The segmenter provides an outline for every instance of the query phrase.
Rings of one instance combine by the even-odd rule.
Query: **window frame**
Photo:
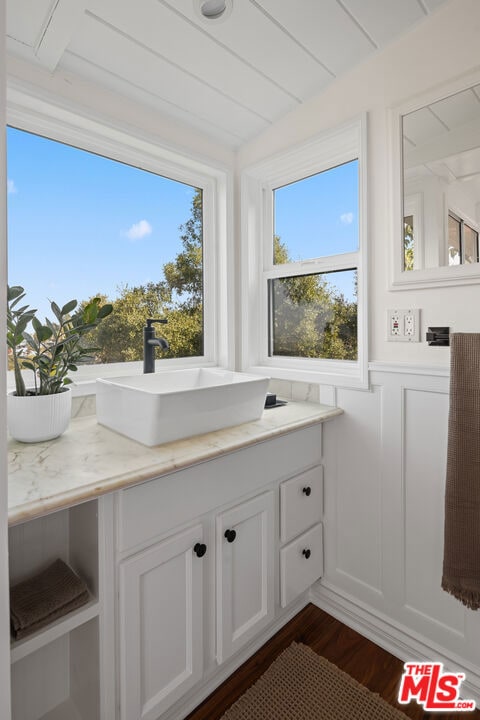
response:
[[[203,193],[204,337],[204,355],[195,357],[162,359],[157,370],[190,367],[231,366],[233,353],[233,336],[229,329],[231,322],[233,294],[225,279],[233,264],[231,242],[231,220],[227,215],[227,207],[231,205],[232,180],[231,173],[227,168],[214,166],[161,144],[157,139],[141,134],[133,134],[132,129],[107,124],[104,120],[85,116],[75,108],[61,107],[44,98],[35,97],[15,86],[10,88],[7,109],[7,125],[105,157],[201,189]],[[88,365],[82,367],[72,376],[74,396],[95,393],[95,378],[142,372],[142,360],[131,362]],[[7,387],[14,388],[13,372],[7,372]],[[26,373],[26,377],[29,381],[31,373]]]
[[[320,134],[309,141],[244,170],[241,180],[242,211],[241,348],[242,369],[282,379],[361,387],[368,387],[368,367],[366,268],[367,256],[366,240],[367,116],[364,114],[344,125]],[[268,279],[357,269],[358,285],[357,309],[358,355],[357,361],[269,356]],[[357,251],[279,265],[274,265],[272,248],[274,227],[273,191],[278,188],[340,165],[355,159],[359,160],[359,246]]]

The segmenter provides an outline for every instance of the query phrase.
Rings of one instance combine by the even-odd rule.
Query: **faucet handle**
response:
[[[149,318],[147,319],[146,320],[146,326],[147,328],[151,328],[153,323],[157,323],[166,324],[169,322],[166,318],[159,319]]]

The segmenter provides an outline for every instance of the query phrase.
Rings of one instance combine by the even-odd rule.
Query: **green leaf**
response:
[[[37,336],[39,343],[44,342],[52,336],[53,332],[51,328],[47,326],[41,324],[35,316],[32,320],[32,324]]]
[[[87,304],[84,310],[82,319],[84,324],[89,324],[94,323],[97,318],[98,312],[98,305],[94,302]]]
[[[62,313],[58,305],[53,301],[51,301],[51,308],[60,323],[62,322]]]
[[[70,378],[66,377],[63,380],[63,385],[72,384],[73,382]]]
[[[37,336],[40,342],[44,342],[52,337],[53,333],[53,331],[47,326],[41,326],[40,330],[38,331],[37,332]]]
[[[68,364],[68,366],[67,366],[69,371],[77,371],[78,369],[78,367],[76,365],[72,364]]]
[[[61,314],[63,315],[67,315],[71,313],[76,307],[78,303],[76,299],[70,301],[63,306],[61,310]]]
[[[100,308],[98,312],[98,319],[102,319],[108,316],[113,310],[113,305],[111,304],[106,304],[101,307]]]
[[[27,360],[23,360],[22,363],[22,367],[25,368],[29,369],[35,372],[36,371],[36,367],[35,366],[31,361]]]
[[[25,331],[25,332],[22,333],[22,335],[25,340],[30,347],[37,352],[39,348],[39,346],[34,337]]]
[[[27,311],[29,307],[28,305],[25,305],[15,310],[15,314],[17,317],[23,314]],[[20,297],[15,302],[11,304],[11,308],[13,308],[16,303],[22,298]],[[32,311],[36,313],[36,310]]]
[[[7,289],[7,298],[8,302],[10,302],[15,299],[18,299],[23,293],[24,295],[24,288],[20,286],[8,286]]]

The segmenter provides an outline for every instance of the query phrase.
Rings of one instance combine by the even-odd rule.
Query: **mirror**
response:
[[[453,274],[470,276],[480,271],[479,259],[480,207],[480,83],[403,115],[402,114],[403,160],[403,249],[401,257],[403,278],[422,274],[414,271],[429,271],[425,275],[431,276],[431,268],[442,268],[441,275]],[[469,271],[464,266],[477,266]]]

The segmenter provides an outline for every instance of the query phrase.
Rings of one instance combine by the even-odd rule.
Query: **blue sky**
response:
[[[133,286],[163,279],[162,264],[173,259],[181,248],[179,226],[188,220],[195,188],[81,150],[15,129],[7,128],[9,285],[23,285],[27,293],[27,302],[38,309],[39,320],[51,315],[49,299],[62,305],[74,297],[80,301],[99,293],[115,298],[121,285]],[[358,238],[358,162],[354,161],[275,190],[275,231],[287,245],[292,261],[357,250]],[[331,278],[348,299],[352,297],[352,273],[337,273]]]
[[[26,302],[39,310],[39,318],[52,317],[49,298],[61,305],[73,298],[82,300],[101,292],[114,299],[119,285],[127,283],[131,286],[162,279],[162,264],[173,259],[181,248],[179,226],[188,220],[194,191],[190,186],[15,129],[7,128],[8,188],[8,226],[9,284],[23,286],[27,292]]]
[[[309,177],[294,183],[276,189],[274,193],[274,220],[275,232],[287,246],[292,261],[312,259],[321,256],[354,251],[358,250],[358,161],[355,160]]]
[[[359,234],[358,214],[359,202],[358,161],[355,160],[277,189],[274,194],[274,231],[286,245],[292,261],[306,260],[326,255],[357,251]],[[338,289],[349,300],[353,299],[354,291],[354,272],[338,272],[325,276],[330,285]]]

